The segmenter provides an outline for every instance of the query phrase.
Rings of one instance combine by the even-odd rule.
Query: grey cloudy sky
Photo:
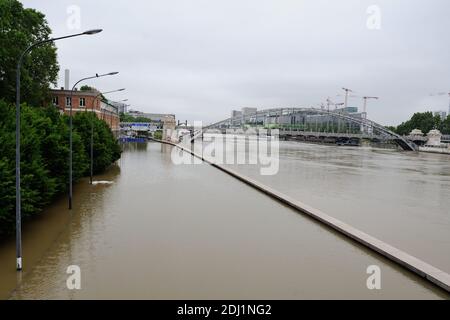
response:
[[[71,33],[69,7],[73,5],[80,7],[81,29],[104,28],[104,33],[90,37],[83,37],[57,42],[60,66],[60,87],[63,83],[64,68],[72,69],[72,81],[94,73],[121,71],[119,76],[97,80],[91,84],[103,91],[126,87],[128,92],[109,96],[118,100],[128,98],[134,109],[149,112],[175,113],[178,119],[214,121],[229,117],[231,109],[243,107],[298,107],[318,105],[329,96],[339,102],[343,97],[335,97],[343,86],[353,89],[360,95],[373,95],[382,97],[380,101],[370,102],[369,117],[385,125],[397,124],[409,118],[414,112],[429,110],[448,110],[448,97],[430,97],[430,93],[450,91],[450,1],[446,0],[229,0],[117,0],[113,1],[99,0],[26,0],[23,4],[45,13],[55,36]],[[381,10],[381,29],[375,30],[367,28],[367,20],[374,17],[366,11],[370,5],[377,5]],[[361,99],[351,99],[351,106],[362,106]]]

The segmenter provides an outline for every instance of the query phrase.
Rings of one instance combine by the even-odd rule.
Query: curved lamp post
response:
[[[92,111],[93,115],[91,121],[91,130],[90,149],[90,183],[92,186],[93,180],[93,136],[94,132],[93,119],[94,115],[95,117],[94,103],[92,105]],[[111,91],[99,93],[94,99],[94,102],[101,96],[104,95],[117,92],[125,91],[127,89],[123,88],[121,89],[119,89]]]
[[[110,73],[98,75],[93,76],[84,78],[75,83],[71,90],[70,101],[69,124],[70,129],[69,130],[70,134],[69,135],[69,150],[70,148],[69,155],[69,210],[72,210],[73,188],[73,117],[72,108],[73,104],[72,100],[75,89],[78,84],[84,81],[98,78],[108,76],[116,75],[120,72],[112,72]]]
[[[20,150],[20,95],[21,69],[24,57],[28,53],[33,49],[44,44],[74,37],[86,35],[93,35],[102,32],[102,29],[93,29],[85,32],[71,35],[43,40],[35,43],[26,48],[20,56],[17,64],[16,77],[16,267],[18,271],[22,271],[22,251],[21,228],[21,177],[20,163],[21,159]]]

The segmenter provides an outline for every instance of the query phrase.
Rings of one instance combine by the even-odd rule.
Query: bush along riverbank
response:
[[[69,119],[67,115],[62,115],[53,106],[36,108],[23,104],[21,112],[21,164],[22,216],[24,220],[38,214],[59,195],[67,191],[68,187],[69,153]],[[91,120],[94,125],[94,173],[100,173],[120,158],[121,150],[108,125],[90,112],[73,114],[73,176],[75,181],[90,174],[90,154]],[[15,106],[0,100],[0,238],[15,232],[15,227]]]

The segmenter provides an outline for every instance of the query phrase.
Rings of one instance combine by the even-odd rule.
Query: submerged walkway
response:
[[[327,298],[387,299],[391,298],[424,299],[449,298],[446,294],[421,278],[410,273],[307,217],[251,188],[209,165],[174,166],[170,157],[172,147],[155,143],[135,147],[128,145],[119,164],[120,172],[115,170],[96,179],[114,181],[112,185],[83,186],[76,190],[75,198],[78,204],[69,221],[61,221],[50,248],[44,250],[41,259],[32,266],[25,264],[26,271],[11,298],[136,299],[294,299]],[[69,265],[79,265],[82,273],[82,290],[71,291],[66,288],[66,270]],[[382,273],[382,290],[369,291],[366,286],[366,268],[371,265],[380,266]],[[35,240],[50,231],[40,224],[28,227]],[[25,253],[33,249],[32,241],[25,235]],[[58,214],[68,214],[63,209]]]

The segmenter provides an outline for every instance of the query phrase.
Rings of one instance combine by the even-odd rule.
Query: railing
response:
[[[386,138],[385,136],[373,134],[363,133],[355,133],[325,132],[307,131],[291,129],[281,128],[279,130],[280,134],[286,135],[297,136],[304,136],[327,137],[336,137],[351,138],[368,139],[372,139],[376,138],[381,140]]]

